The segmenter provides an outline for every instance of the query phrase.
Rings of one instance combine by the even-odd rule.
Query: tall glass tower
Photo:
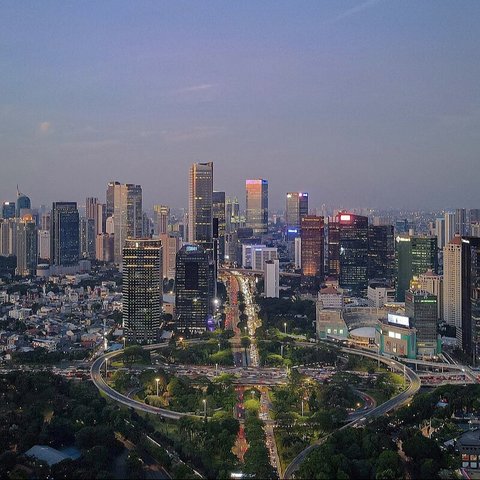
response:
[[[253,228],[253,235],[264,234],[268,233],[268,181],[264,179],[253,179],[251,180],[246,180],[246,227]]]
[[[51,224],[51,251],[50,260],[53,265],[59,265],[66,266],[78,264],[80,247],[79,244],[79,214],[76,202],[54,202],[52,207]]]

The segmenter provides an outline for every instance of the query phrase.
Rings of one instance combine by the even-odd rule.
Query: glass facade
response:
[[[254,235],[265,234],[268,232],[268,181],[263,179],[255,179],[253,180],[246,180],[246,226],[252,228]]]
[[[50,260],[53,265],[70,266],[78,263],[80,250],[79,241],[80,234],[79,223],[79,214],[76,202],[54,202],[52,207],[51,226],[51,235],[50,239],[51,247],[51,251]]]

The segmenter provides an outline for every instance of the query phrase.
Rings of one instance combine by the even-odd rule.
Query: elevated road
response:
[[[192,416],[185,413],[177,412],[157,407],[151,406],[128,397],[111,388],[105,381],[101,374],[101,371],[104,366],[106,361],[110,360],[123,353],[123,350],[120,350],[108,353],[101,356],[94,361],[91,367],[90,374],[93,382],[98,389],[111,399],[120,403],[130,408],[157,415],[170,419],[177,420],[184,416]],[[167,344],[156,344],[143,347],[148,350],[154,350],[167,347]],[[192,340],[188,343],[198,343],[203,340]]]
[[[367,357],[377,360],[403,373],[405,367],[405,374],[409,381],[409,387],[398,395],[392,398],[386,402],[367,412],[364,415],[360,420],[353,420],[337,430],[338,431],[351,427],[359,426],[366,423],[370,420],[383,415],[401,406],[417,393],[420,388],[421,383],[417,374],[412,370],[399,362],[369,352],[356,350],[351,348],[344,347],[340,350],[345,353]],[[284,478],[287,479],[293,478],[294,474],[298,469],[308,455],[316,448],[324,443],[333,433],[323,437],[316,442],[305,449],[289,464],[284,473]]]

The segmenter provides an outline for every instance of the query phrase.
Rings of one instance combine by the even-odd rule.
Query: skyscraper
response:
[[[455,220],[455,233],[457,233],[463,236],[467,234],[467,218],[466,209],[464,208],[458,208],[460,209],[456,209],[454,218]]]
[[[4,202],[2,206],[2,218],[4,219],[15,218],[16,212],[16,204],[13,202]]]
[[[86,218],[82,217],[80,221],[80,253],[82,258],[87,259],[95,259],[96,243],[95,220],[92,218]]]
[[[126,239],[123,251],[123,323],[128,341],[136,343],[147,344],[155,343],[158,339],[159,330],[161,321],[163,284],[162,279],[162,248],[160,240],[140,239]]]
[[[34,275],[36,271],[38,255],[37,229],[33,218],[31,214],[24,214],[17,224],[16,246],[17,256],[17,261],[16,274],[22,276]]]
[[[20,218],[22,214],[22,210],[26,210],[27,211],[31,209],[31,202],[29,197],[19,191],[18,186],[17,187],[17,191],[16,212],[15,217]]]
[[[271,260],[267,260],[264,265],[264,289],[265,297],[270,298],[279,298],[279,259],[273,259]]]
[[[395,252],[394,229],[393,225],[380,225],[376,226],[370,225],[368,228],[368,279],[385,279],[390,282],[393,281],[395,274]]]
[[[213,161],[206,163],[195,163],[191,165],[189,179],[189,197],[188,226],[188,239],[189,243],[196,243],[203,246],[208,251],[213,251]]]
[[[324,218],[319,216],[309,215],[303,215],[300,223],[301,241],[301,250],[302,282],[306,282],[315,283],[315,279],[322,281],[324,274]]]
[[[328,226],[329,244],[329,263],[330,273],[337,276],[341,287],[351,290],[353,294],[362,295],[366,293],[368,284],[368,218],[366,217],[345,212],[339,212]]]
[[[142,189],[141,185],[127,184],[121,184],[117,182],[111,182],[108,188],[113,190],[113,204],[114,211],[113,215],[114,231],[114,253],[115,263],[119,264],[122,260],[122,250],[127,238],[133,239],[142,237],[143,233]]]
[[[223,263],[225,255],[225,245],[226,223],[226,209],[225,192],[215,191],[213,193],[213,235],[217,242],[218,254],[218,261]]]
[[[423,237],[417,236],[396,236],[396,243],[397,280],[396,285],[396,300],[402,302],[405,298],[405,291],[410,289],[410,282],[426,272],[427,270],[431,270],[436,273],[438,268],[437,251],[437,238],[427,236]]]
[[[445,244],[445,218],[437,218],[435,224],[435,231],[437,238],[437,243],[438,249],[442,249]]]
[[[54,202],[52,207],[51,222],[51,236],[50,241],[51,249],[50,260],[53,265],[69,266],[77,264],[79,259],[79,214],[76,202]]]
[[[201,333],[208,328],[214,328],[213,318],[214,282],[214,268],[213,261],[210,256],[201,245],[185,244],[178,252],[176,258],[175,291],[176,325],[179,330]]]
[[[445,212],[444,216],[445,224],[445,235],[443,244],[447,246],[454,237],[456,232],[455,227],[455,214],[451,212]]]
[[[253,229],[253,234],[256,235],[266,234],[268,231],[268,181],[263,179],[254,179],[252,180],[246,180],[246,227],[249,227]]]
[[[154,227],[156,235],[162,235],[168,233],[170,214],[170,208],[165,205],[154,205],[153,209],[154,211]]]
[[[418,355],[423,355],[431,356],[439,354],[439,346],[437,330],[437,297],[429,292],[418,290],[408,290],[405,295],[405,313],[410,319],[410,326],[416,328],[417,350]]]
[[[286,235],[287,241],[292,240],[300,235],[301,219],[304,216],[308,215],[308,193],[302,192],[289,192],[286,196],[286,210],[285,214],[286,228]]]
[[[475,319],[480,315],[480,238],[470,237],[461,237],[457,234],[449,244],[444,247],[443,254],[444,261],[443,298],[444,303],[443,314],[446,323],[456,327],[457,346],[470,356],[475,350]]]

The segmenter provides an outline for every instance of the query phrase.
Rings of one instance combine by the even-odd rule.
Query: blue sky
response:
[[[435,208],[463,206],[480,208],[480,32],[480,1],[353,0],[349,1],[121,1],[3,1],[0,6],[0,154],[1,158],[0,199],[12,199],[17,182],[36,204],[62,200],[83,200],[85,196],[104,196],[105,184],[110,180],[142,184],[146,206],[162,203],[186,207],[188,166],[195,161],[215,162],[215,188],[244,199],[244,178],[268,178],[273,208],[283,207],[285,191],[308,190],[312,205]]]

